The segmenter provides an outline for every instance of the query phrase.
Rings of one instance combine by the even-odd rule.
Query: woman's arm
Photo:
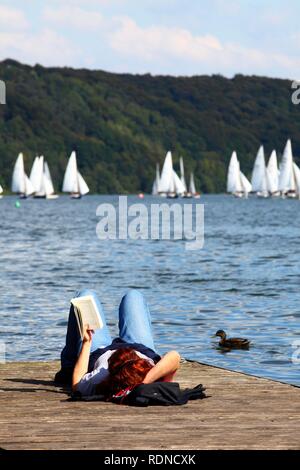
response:
[[[151,383],[161,379],[161,381],[165,380],[166,381],[170,381],[175,373],[179,367],[180,359],[180,355],[175,351],[171,351],[166,354],[163,357],[147,374],[142,383]]]
[[[82,348],[77,360],[73,373],[72,380],[72,390],[75,391],[78,384],[82,378],[88,371],[88,367],[92,338],[93,330],[88,329],[88,324],[84,328],[84,335],[83,339]]]

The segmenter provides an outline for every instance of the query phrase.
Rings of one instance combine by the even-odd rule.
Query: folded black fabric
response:
[[[108,399],[105,395],[83,396],[78,392],[76,392],[71,396],[71,400],[96,401],[111,401],[118,404],[124,404],[132,406],[161,406],[182,405],[186,404],[189,400],[193,400],[206,398],[205,392],[205,388],[200,384],[193,388],[181,390],[178,382],[155,382],[150,384],[142,384],[138,385],[131,390],[126,390]]]
[[[127,404],[134,406],[159,406],[182,405],[186,404],[190,400],[201,399],[206,397],[202,383],[191,389],[187,389],[181,390],[179,384],[175,382],[155,382],[150,384],[141,384],[136,387],[125,397],[124,402]]]

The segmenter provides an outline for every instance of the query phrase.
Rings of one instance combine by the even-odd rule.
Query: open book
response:
[[[88,296],[78,297],[71,299],[71,302],[74,307],[75,317],[76,317],[81,338],[83,338],[84,325],[89,325],[89,329],[94,330],[103,328],[103,322],[98,308],[93,297],[89,295]]]

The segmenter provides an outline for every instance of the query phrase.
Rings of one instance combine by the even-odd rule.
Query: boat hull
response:
[[[56,194],[45,195],[41,195],[37,194],[32,197],[35,199],[56,199],[60,196]]]
[[[258,198],[268,198],[269,196],[270,195],[266,192],[257,192],[256,195]]]

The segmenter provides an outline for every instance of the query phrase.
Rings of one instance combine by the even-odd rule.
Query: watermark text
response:
[[[300,103],[300,80],[294,80],[292,83],[291,88],[295,90],[292,94],[291,99],[292,103],[295,105],[299,105]]]
[[[101,204],[97,207],[96,214],[100,219],[97,224],[96,231],[97,235],[100,240],[124,240],[128,239],[137,240],[185,240],[185,250],[198,250],[203,248],[204,244],[204,204],[187,204],[173,203],[169,204],[165,202],[161,204],[153,203],[148,205],[141,203],[128,204],[128,200],[127,196],[120,196],[118,202],[118,206],[108,203]]]

